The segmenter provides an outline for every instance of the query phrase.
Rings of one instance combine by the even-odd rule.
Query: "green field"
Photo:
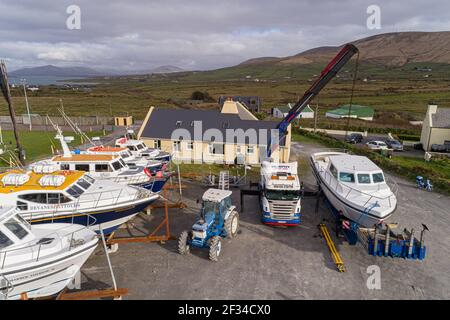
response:
[[[20,137],[22,145],[25,150],[27,163],[43,158],[52,154],[52,144],[54,149],[55,150],[60,150],[61,148],[58,140],[54,139],[55,135],[55,131],[19,131]],[[2,131],[4,145],[1,147],[5,150],[9,150],[14,151],[16,147],[15,139],[12,131]],[[68,145],[72,148],[82,143],[80,137],[71,132],[65,132],[65,136],[74,136],[74,141]],[[5,153],[0,160],[1,166],[4,166],[9,160],[9,156]],[[96,136],[101,136],[102,132],[91,132],[87,135],[91,137]]]
[[[207,92],[216,100],[221,95],[256,95],[262,97],[264,111],[270,111],[272,106],[294,102],[310,86],[315,75],[319,73],[323,65],[299,65],[289,66],[260,65],[256,66],[243,66],[204,72],[188,72],[164,75],[105,78],[95,78],[96,86],[87,89],[80,86],[78,89],[52,86],[42,87],[40,91],[28,94],[32,112],[42,114],[56,114],[62,98],[68,116],[82,115],[101,116],[131,114],[137,119],[143,119],[150,105],[169,107],[175,107],[173,100],[186,100],[196,90]],[[352,120],[353,125],[376,127],[400,127],[415,130],[409,123],[410,120],[422,120],[427,108],[427,104],[432,101],[440,105],[446,106],[450,105],[449,77],[450,65],[426,64],[433,69],[430,78],[425,78],[425,73],[413,69],[420,64],[412,64],[402,67],[386,67],[366,64],[361,66],[354,95],[353,103],[375,107],[375,122],[370,123]],[[343,124],[335,120],[325,119],[324,115],[326,111],[340,104],[348,104],[350,99],[353,65],[351,62],[321,93],[314,103],[319,102],[319,125]],[[16,88],[12,92],[17,115],[25,113],[25,105],[23,92]],[[7,115],[8,111],[4,101],[0,99],[0,115]],[[211,104],[203,107],[212,108],[219,108]],[[246,75],[251,75],[252,79],[245,79]],[[310,121],[305,121],[305,125],[311,125]],[[255,77],[261,81],[255,82]]]

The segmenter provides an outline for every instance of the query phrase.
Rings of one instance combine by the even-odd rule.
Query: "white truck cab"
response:
[[[262,222],[269,225],[288,226],[294,226],[300,223],[302,187],[298,177],[297,170],[298,166],[297,162],[287,163],[279,163],[264,161],[261,168],[260,193],[262,212]]]

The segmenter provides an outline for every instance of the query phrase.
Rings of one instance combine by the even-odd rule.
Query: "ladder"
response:
[[[325,224],[321,223],[323,224],[318,225],[326,241],[331,253],[333,260],[337,267],[339,272],[345,272],[345,267],[343,262],[340,256],[339,252],[338,252]]]
[[[219,177],[219,181],[218,188],[224,190],[229,190],[230,184],[229,171],[220,171]]]

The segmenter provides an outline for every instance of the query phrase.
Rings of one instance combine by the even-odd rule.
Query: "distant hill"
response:
[[[171,73],[182,72],[185,70],[176,66],[168,65],[164,65],[166,66],[161,66],[153,69],[148,73],[153,73],[157,74],[164,73]]]
[[[94,69],[85,67],[59,67],[51,65],[44,66],[25,68],[17,70],[10,72],[10,76],[16,77],[29,76],[44,76],[67,77],[87,77],[105,75],[105,74]]]
[[[61,67],[50,65],[45,66],[32,67],[20,69],[10,72],[10,76],[15,77],[38,76],[63,77],[84,77],[107,76],[119,75],[138,74],[157,74],[181,72],[185,70],[175,66],[167,65],[158,67],[150,70],[130,71],[99,70],[87,67]]]
[[[410,63],[420,63],[425,62],[450,64],[450,31],[442,32],[405,32],[381,34],[358,40],[353,42],[360,50],[360,57],[361,61],[370,62],[387,66],[401,66]],[[308,50],[292,56],[277,58],[272,57],[268,58],[259,58],[247,60],[239,65],[270,64],[286,65],[295,64],[307,64],[328,61],[335,55],[342,46],[334,47],[320,47]]]

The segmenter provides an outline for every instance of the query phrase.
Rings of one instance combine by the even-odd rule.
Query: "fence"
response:
[[[73,122],[80,126],[110,125],[114,125],[114,118],[106,116],[78,116],[74,117],[70,117]],[[35,126],[52,126],[47,116],[43,116],[34,114],[29,117],[26,115],[17,116],[16,119],[17,124],[29,125],[31,120],[31,124]],[[55,124],[62,126],[68,126],[67,121],[62,117],[50,116],[51,121]],[[0,116],[0,125],[5,124],[12,124],[12,119],[8,116]]]

